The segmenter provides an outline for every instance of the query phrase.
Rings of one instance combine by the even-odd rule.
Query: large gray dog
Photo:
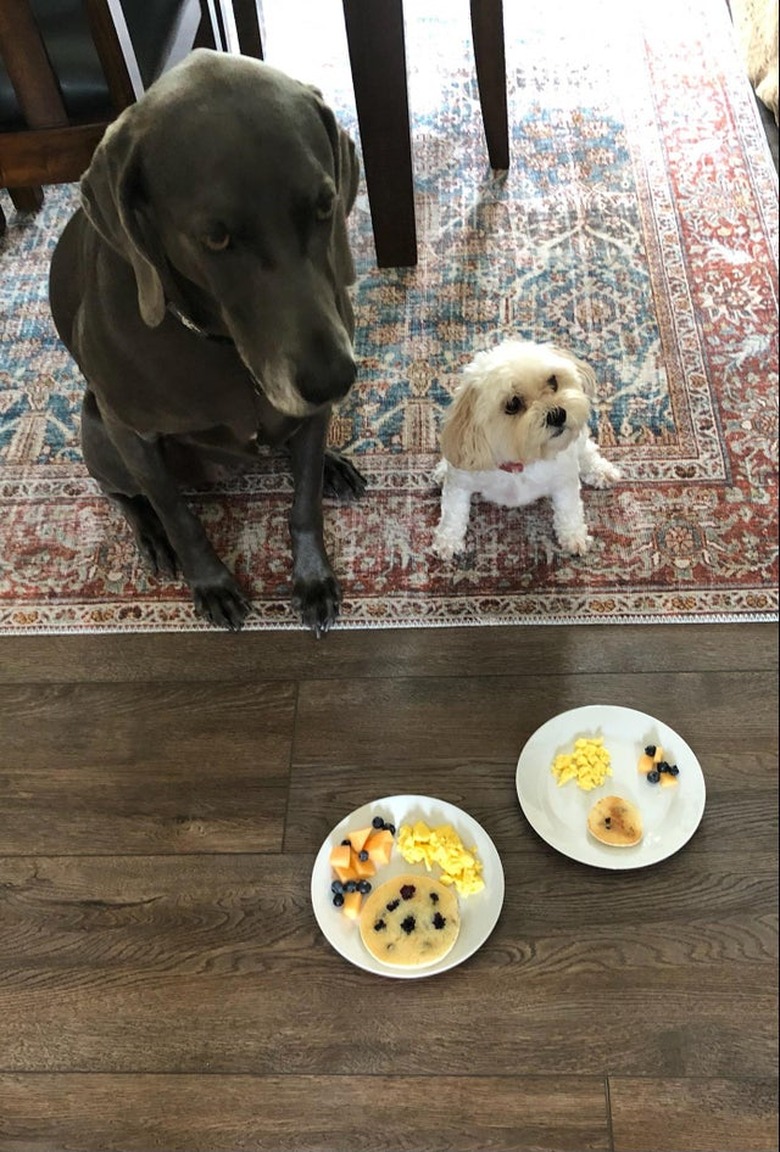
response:
[[[251,605],[215,551],[178,487],[208,481],[253,458],[259,441],[288,447],[295,485],[290,522],[293,559],[293,604],[316,635],[326,632],[338,615],[341,593],[323,544],[322,489],[344,499],[363,493],[364,480],[349,462],[325,447],[332,403],[345,396],[354,382],[353,315],[346,288],[355,278],[345,224],[356,194],[358,171],[354,147],[317,91],[256,60],[199,49],[158,81],[109,128],[81,182],[82,206],[65,228],[52,259],[49,294],[56,328],[88,381],[82,411],[82,444],[86,467],[122,509],[152,570],[184,575],[198,612],[216,624],[239,629]]]

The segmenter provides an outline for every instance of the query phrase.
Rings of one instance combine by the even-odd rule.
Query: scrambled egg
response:
[[[465,848],[458,835],[450,825],[442,825],[432,829],[423,821],[418,821],[413,825],[401,825],[397,837],[397,846],[406,863],[424,862],[429,872],[435,863],[443,870],[439,880],[445,884],[453,884],[461,896],[478,892],[484,888],[484,881],[482,877],[482,864],[477,858],[475,848],[470,851]]]
[[[560,787],[574,778],[579,787],[588,791],[603,784],[606,778],[612,775],[610,755],[603,743],[603,737],[595,738],[578,738],[574,744],[574,751],[570,754],[560,754],[556,756],[552,766],[552,771]]]

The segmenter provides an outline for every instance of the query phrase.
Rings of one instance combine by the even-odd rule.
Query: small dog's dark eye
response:
[[[525,404],[523,400],[520,396],[515,395],[508,400],[505,405],[505,413],[508,415],[515,415],[525,410]]]
[[[204,246],[213,252],[223,251],[229,247],[231,242],[230,234],[225,229],[217,230],[202,237],[202,242]]]
[[[558,383],[557,378],[553,373],[548,379],[547,383],[551,388],[553,392],[556,392],[558,388]]]

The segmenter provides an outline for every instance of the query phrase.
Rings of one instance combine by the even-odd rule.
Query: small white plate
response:
[[[396,795],[375,800],[355,810],[340,822],[322,844],[313,867],[311,883],[311,898],[316,919],[324,935],[336,951],[356,966],[379,975],[397,978],[421,978],[446,971],[463,962],[482,946],[494,928],[502,908],[504,893],[504,876],[501,861],[492,840],[476,820],[456,806],[435,798],[417,795]],[[423,819],[430,827],[450,823],[467,849],[475,846],[478,858],[482,863],[485,886],[479,893],[458,897],[461,915],[460,933],[451,951],[438,962],[422,968],[405,969],[383,965],[366,950],[361,940],[358,924],[350,920],[332,904],[331,884],[333,876],[329,861],[330,850],[345,838],[350,830],[367,826],[378,815],[397,828]],[[394,845],[390,863],[378,871],[371,883],[378,884],[403,872],[426,874],[425,864],[408,864]],[[441,871],[435,866],[430,874],[437,878]]]
[[[624,707],[594,705],[568,711],[549,720],[532,735],[521,752],[516,770],[516,787],[522,810],[534,830],[556,850],[576,861],[605,869],[633,869],[657,864],[682,848],[696,831],[704,812],[706,791],[702,769],[690,747],[673,729],[649,715]],[[587,829],[587,813],[595,801],[606,795],[618,795],[635,803],[642,813],[644,833],[641,843],[629,848],[610,847],[594,839]],[[577,737],[602,737],[611,757],[612,774],[600,787],[584,792],[573,779],[560,787],[551,770],[556,755],[571,752]],[[676,788],[649,783],[638,770],[638,760],[646,745],[662,746],[666,760],[680,768]]]

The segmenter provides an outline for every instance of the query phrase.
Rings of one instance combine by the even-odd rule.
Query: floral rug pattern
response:
[[[349,225],[359,274],[354,290],[359,381],[333,420],[332,441],[350,452],[370,483],[356,506],[326,504],[326,540],[345,593],[340,627],[559,622],[776,619],[777,609],[777,181],[724,13],[706,0],[659,0],[647,13],[613,0],[597,0],[584,14],[575,0],[554,0],[530,14],[504,4],[513,166],[503,175],[488,171],[471,55],[467,8],[421,0],[405,13],[420,263],[413,269],[377,270],[364,185]],[[78,195],[71,186],[47,190],[45,208],[35,216],[16,215],[2,192],[9,229],[0,244],[0,632],[201,629],[183,585],[146,574],[124,522],[83,469],[77,431],[83,382],[52,328],[46,294],[47,260]],[[475,352],[509,336],[559,341],[591,363],[599,379],[591,429],[625,479],[611,492],[583,491],[595,544],[586,558],[567,557],[555,546],[548,504],[512,511],[478,503],[473,510],[466,553],[449,563],[429,553],[439,500],[432,478],[440,419],[462,367]],[[291,480],[284,460],[267,455],[255,471],[219,489],[191,495],[220,554],[237,573],[254,603],[247,628],[297,627],[289,602],[290,563],[287,525]],[[301,60],[294,0],[266,1],[267,60],[319,86],[359,144],[344,45],[338,35],[340,5],[320,4],[311,33],[317,59]]]

